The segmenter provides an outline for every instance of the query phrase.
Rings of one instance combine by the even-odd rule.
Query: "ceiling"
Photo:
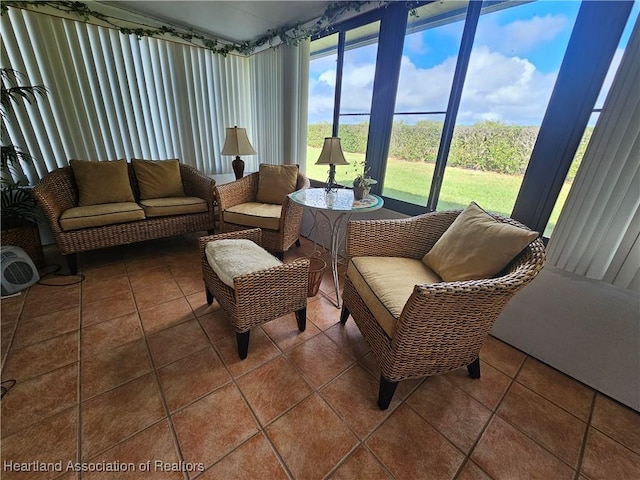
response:
[[[99,2],[130,12],[146,16],[175,27],[192,28],[200,33],[220,39],[239,43],[255,39],[278,27],[303,23],[319,18],[331,1],[206,1],[150,1],[103,1]]]

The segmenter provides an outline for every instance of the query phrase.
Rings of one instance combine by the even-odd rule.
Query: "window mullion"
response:
[[[407,10],[403,4],[396,4],[394,8],[390,7],[386,16],[382,18],[379,36],[379,41],[374,80],[371,112],[365,160],[370,176],[379,180],[377,185],[372,186],[376,194],[382,192],[386,163],[391,135],[396,96],[398,86],[404,39],[407,23]]]
[[[427,204],[427,208],[430,212],[436,209],[452,140],[465,79],[468,67],[475,35],[482,6],[482,2],[476,1],[469,3],[458,57],[446,114],[440,144],[437,155],[431,187]]]
[[[337,137],[338,135],[340,110],[342,85],[345,42],[346,36],[344,31],[340,31],[338,38],[337,58],[334,100],[333,122],[332,129],[332,136]]]

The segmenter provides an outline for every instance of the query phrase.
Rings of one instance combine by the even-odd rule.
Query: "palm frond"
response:
[[[15,70],[6,68],[2,68],[0,71],[1,84],[0,101],[2,108],[2,116],[6,118],[11,108],[12,102],[18,104],[22,101],[32,104],[36,102],[39,97],[44,98],[48,93],[48,89],[42,85],[33,85],[29,86],[19,85],[18,83],[25,78],[23,74]]]
[[[0,191],[2,215],[3,219],[8,218],[18,218],[30,221],[37,222],[42,216],[37,208],[37,203],[35,198],[32,193],[31,189],[18,185],[12,185],[5,187]]]

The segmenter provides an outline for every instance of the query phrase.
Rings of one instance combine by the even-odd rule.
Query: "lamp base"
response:
[[[325,185],[325,192],[327,193],[332,192],[336,193],[338,188],[338,186],[335,181],[335,166],[334,164],[330,164],[329,175]]]
[[[243,177],[244,167],[245,166],[244,161],[239,157],[241,156],[236,156],[236,157],[232,162],[232,166],[236,179],[236,180],[241,178]]]

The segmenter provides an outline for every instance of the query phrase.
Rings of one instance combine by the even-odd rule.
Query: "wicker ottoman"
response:
[[[299,331],[304,331],[306,327],[307,286],[309,267],[309,259],[298,259],[290,263],[283,263],[260,247],[261,229],[252,229],[202,237],[199,239],[203,276],[208,304],[212,303],[215,297],[232,323],[236,332],[239,356],[242,360],[247,357],[250,332],[252,328],[295,311]]]

